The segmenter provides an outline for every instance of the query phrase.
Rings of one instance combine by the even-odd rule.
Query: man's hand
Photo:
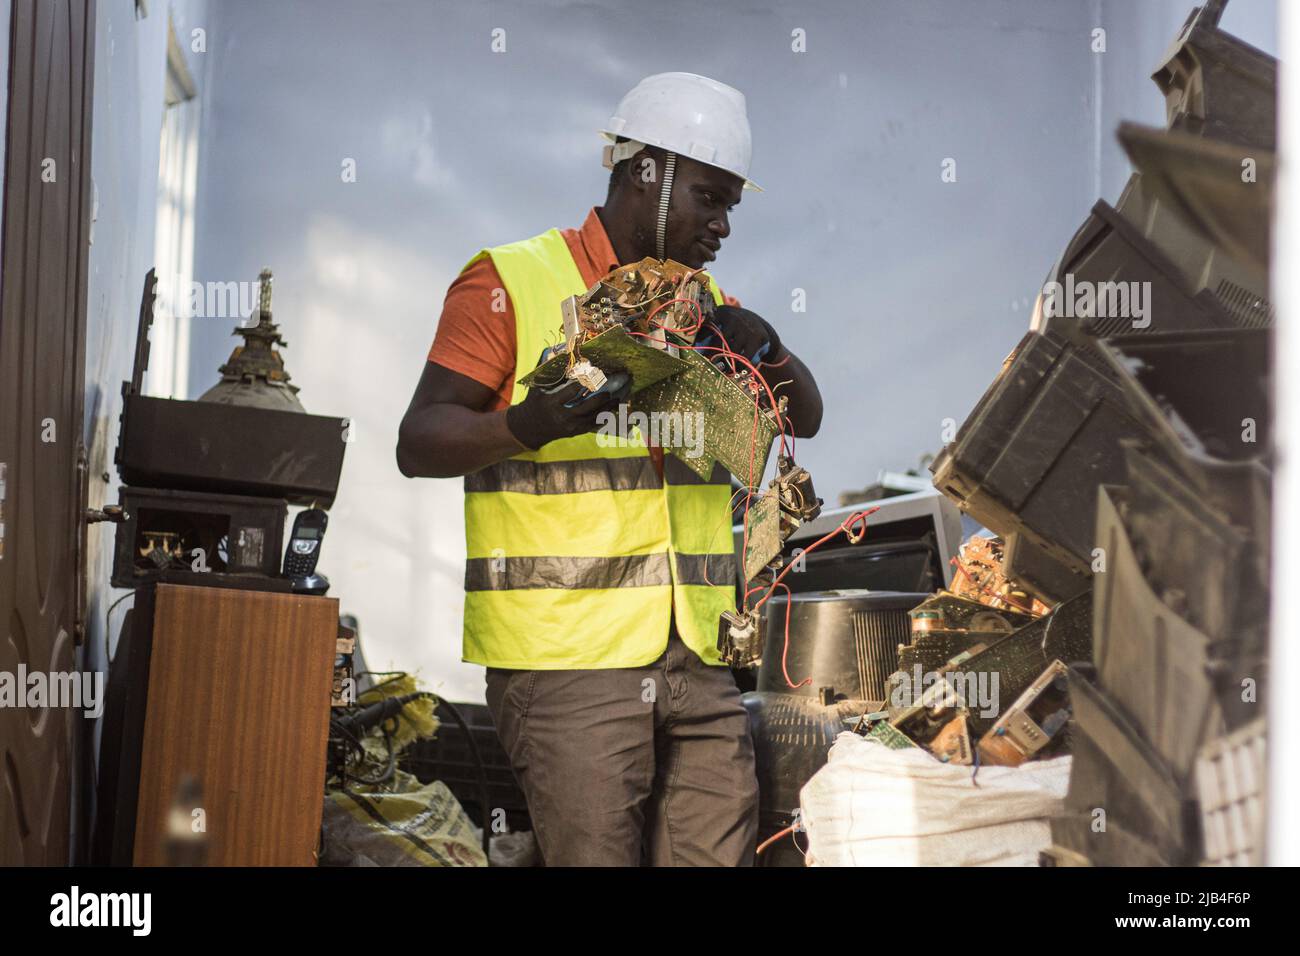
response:
[[[514,438],[527,448],[535,450],[552,441],[595,431],[598,427],[597,419],[602,413],[614,411],[629,395],[631,384],[630,377],[623,375],[621,385],[612,374],[610,380],[611,390],[601,390],[581,398],[585,389],[575,380],[549,393],[536,387],[530,388],[523,402],[512,406],[506,411],[506,424]]]
[[[731,351],[748,359],[759,371],[773,389],[787,398],[789,403],[786,418],[790,421],[794,435],[801,438],[813,437],[820,428],[823,411],[822,400],[814,378],[803,362],[784,347],[775,329],[759,315],[747,309],[725,305],[715,308],[711,322],[706,323],[695,344],[722,346],[724,340]],[[720,352],[704,351],[703,355],[726,371],[726,363]]]
[[[733,306],[717,306],[710,321],[721,334],[721,340],[714,342],[709,340],[718,338],[706,322],[702,338],[705,343],[721,345],[724,340],[730,350],[756,364],[761,360],[771,361],[779,359],[782,348],[779,336],[773,327],[760,316],[750,310]],[[709,358],[715,362],[720,353],[707,353]]]

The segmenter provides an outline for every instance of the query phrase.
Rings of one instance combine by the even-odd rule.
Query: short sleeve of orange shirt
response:
[[[500,277],[490,258],[485,257],[471,265],[457,277],[448,290],[428,360],[472,379],[494,390],[496,395],[488,410],[495,410],[508,407],[513,387],[516,350],[515,313]]]

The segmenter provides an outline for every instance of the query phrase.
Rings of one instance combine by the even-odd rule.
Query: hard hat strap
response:
[[[666,154],[665,167],[662,179],[656,230],[656,254],[658,259],[663,260],[667,258],[665,247],[667,223],[677,156],[675,152],[668,151]]]

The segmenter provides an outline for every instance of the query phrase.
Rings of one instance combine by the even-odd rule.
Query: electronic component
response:
[[[960,714],[944,725],[930,742],[928,748],[932,754],[942,762],[960,765],[972,765],[974,749],[972,744],[968,717],[964,714]]]
[[[119,494],[121,521],[116,527],[111,583],[114,587],[131,588],[154,581],[210,586],[254,587],[265,590],[287,590],[287,585],[276,582],[287,507],[283,500],[160,489],[121,487]]]
[[[780,508],[776,495],[770,492],[758,497],[748,510],[746,518],[747,525],[744,543],[743,573],[745,582],[753,580],[775,559],[779,559],[783,543],[781,531]]]
[[[1070,717],[1067,668],[1061,661],[1055,659],[998,720],[979,742],[978,749],[981,764],[1015,766],[1033,758],[1059,738]]]
[[[585,358],[570,367],[566,373],[566,378],[577,381],[590,393],[594,393],[603,387],[607,380],[606,374]]]
[[[816,519],[821,513],[822,500],[815,495],[810,474],[805,468],[796,465],[789,456],[779,455],[778,460],[778,473],[772,484],[781,508],[782,540],[786,538],[804,523]]]
[[[757,608],[751,608],[746,611],[726,611],[721,614],[719,626],[718,648],[722,661],[731,667],[754,667],[760,664],[763,651],[764,636],[763,615]]]
[[[601,382],[594,388],[586,387],[576,396],[565,403],[565,407],[574,407],[596,394],[614,395],[625,387],[630,379],[626,372],[615,372],[607,377],[597,369],[593,369],[594,374],[589,380]]]
[[[879,742],[890,749],[898,750],[916,748],[917,744],[887,721],[882,720],[870,724],[862,731],[862,735]]]
[[[561,302],[561,330],[567,351],[577,355],[587,341],[613,328],[619,328],[659,348],[692,343],[704,322],[713,311],[714,303],[704,274],[674,261],[646,258],[637,263],[616,268],[580,296],[570,296]]]
[[[965,696],[968,685],[961,680],[963,673],[973,672],[968,662],[985,649],[982,644],[951,659],[941,670],[924,675],[913,675],[910,684],[894,682],[886,688],[890,694],[888,711],[894,715],[889,722],[913,741],[928,746],[953,719],[962,716],[968,718],[967,733],[972,713]]]
[[[911,643],[900,646],[898,652],[899,671],[910,673],[918,666],[923,673],[939,669],[946,661],[977,644],[988,644],[1035,620],[1031,615],[982,603],[940,590],[911,610]]]

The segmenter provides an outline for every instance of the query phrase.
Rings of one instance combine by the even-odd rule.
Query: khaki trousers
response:
[[[487,669],[487,702],[501,740],[526,797],[538,844],[547,866],[747,866],[753,863],[757,825],[758,795],[748,717],[729,669],[705,665],[672,630],[665,653],[649,666],[622,669],[543,671]]]

